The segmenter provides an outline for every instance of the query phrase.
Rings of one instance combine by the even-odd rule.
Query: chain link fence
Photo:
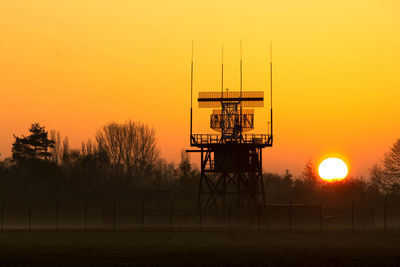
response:
[[[307,205],[294,203],[263,205],[243,208],[235,207],[229,207],[223,210],[201,210],[193,203],[187,203],[117,202],[94,202],[70,201],[53,203],[36,201],[32,202],[11,202],[3,201],[0,208],[1,231],[12,231],[16,230],[33,231],[186,231],[295,231],[333,231],[337,230],[356,231],[379,231],[386,232],[400,230],[400,204],[387,202],[380,205],[364,205],[360,203],[353,203],[329,205],[325,204]]]

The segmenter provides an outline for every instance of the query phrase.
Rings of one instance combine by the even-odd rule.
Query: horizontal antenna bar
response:
[[[198,98],[198,102],[211,102],[228,101],[262,101],[265,99],[262,97],[247,97],[249,98],[243,97],[231,98],[227,98],[223,97],[225,98]]]

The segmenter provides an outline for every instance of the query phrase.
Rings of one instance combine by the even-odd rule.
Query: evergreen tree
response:
[[[319,181],[317,171],[316,171],[314,163],[310,160],[308,160],[305,165],[305,166],[301,175],[301,179],[307,184],[313,186],[315,186],[318,182]]]
[[[182,200],[189,201],[196,201],[196,198],[198,190],[199,175],[197,171],[193,169],[191,163],[189,154],[185,150],[181,150],[181,160],[178,166],[175,171],[175,176],[177,177],[176,181],[175,194],[179,196]]]
[[[41,127],[38,123],[34,123],[29,130],[31,134],[28,136],[22,136],[21,138],[14,135],[15,140],[12,146],[12,158],[14,162],[19,163],[24,161],[35,160],[47,160],[51,157],[51,153],[48,151],[52,148],[54,148],[54,140],[50,140],[48,137],[48,133],[49,132],[45,131],[45,127]]]

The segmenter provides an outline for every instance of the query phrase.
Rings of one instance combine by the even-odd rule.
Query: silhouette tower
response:
[[[265,133],[259,134],[248,133],[254,129],[254,109],[248,108],[260,108],[264,106],[264,91],[242,91],[242,43],[240,43],[240,87],[238,91],[224,90],[223,85],[223,46],[222,50],[222,61],[221,90],[212,92],[199,92],[198,99],[199,108],[213,108],[210,118],[210,128],[218,133],[214,134],[194,134],[192,130],[193,114],[193,43],[192,46],[191,79],[190,139],[190,146],[198,148],[194,150],[187,150],[187,152],[200,152],[200,161],[201,173],[198,192],[198,208],[203,209],[224,209],[232,205],[243,206],[265,204],[265,199],[262,175],[262,148],[271,147],[273,142],[272,125],[272,57],[270,61],[270,94],[271,99],[270,119]]]

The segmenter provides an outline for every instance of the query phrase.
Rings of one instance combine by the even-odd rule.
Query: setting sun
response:
[[[330,182],[344,179],[347,176],[348,172],[348,168],[345,162],[342,160],[338,158],[327,158],[320,163],[318,170],[318,172],[320,176],[323,180],[328,181]]]

